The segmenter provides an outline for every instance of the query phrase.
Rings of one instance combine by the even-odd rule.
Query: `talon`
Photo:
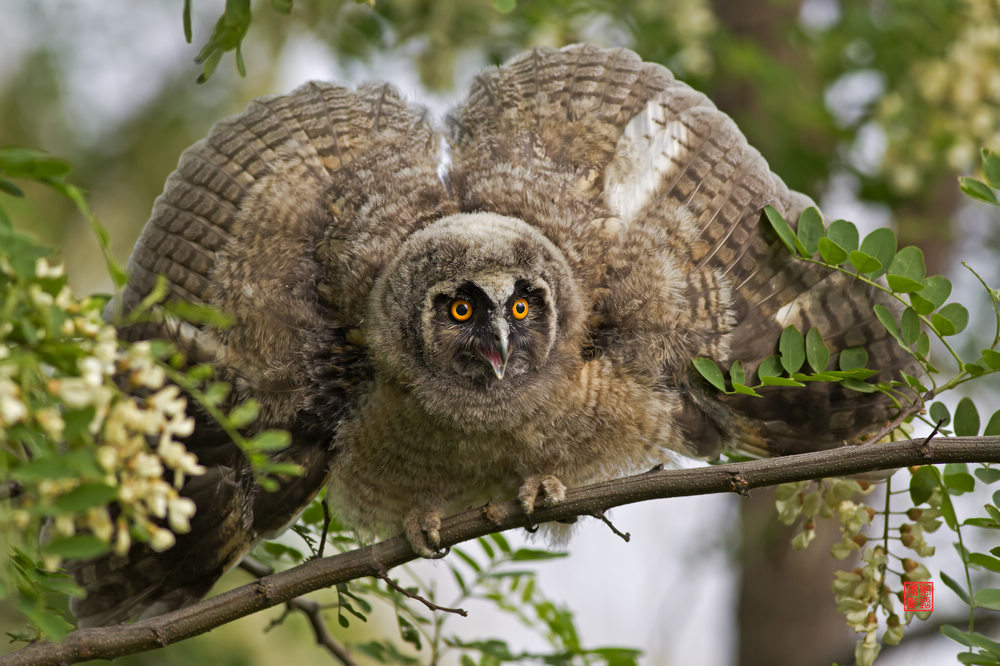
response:
[[[441,518],[437,510],[424,507],[411,510],[404,519],[404,527],[406,536],[414,552],[421,557],[431,559],[437,559],[445,556],[449,550],[440,551],[440,534]]]
[[[519,489],[518,498],[522,509],[526,515],[533,515],[538,497],[542,497],[542,507],[550,507],[562,502],[565,498],[566,489],[563,483],[553,475],[534,475],[526,479]]]

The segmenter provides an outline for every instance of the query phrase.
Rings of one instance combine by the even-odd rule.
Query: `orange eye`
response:
[[[466,299],[457,299],[451,303],[450,310],[451,316],[457,321],[466,321],[472,316],[472,306]]]
[[[523,298],[519,298],[512,304],[512,313],[515,318],[519,320],[524,319],[528,313],[529,307],[527,301]]]

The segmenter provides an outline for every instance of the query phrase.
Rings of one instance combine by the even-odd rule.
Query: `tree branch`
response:
[[[727,492],[747,493],[750,489],[788,482],[847,475],[933,463],[982,462],[1000,463],[1000,437],[968,437],[904,441],[863,446],[847,446],[825,451],[748,462],[678,470],[655,469],[638,475],[569,490],[563,503],[536,511],[533,520],[543,522],[594,514],[618,506],[653,499]],[[162,647],[202,633],[255,612],[287,602],[309,592],[363,577],[379,577],[387,570],[417,558],[404,536],[397,536],[367,547],[325,558],[312,560],[286,571],[282,571],[179,610],[131,624],[76,630],[59,643],[37,642],[0,658],[0,665],[67,664],[90,659],[107,659]],[[444,520],[440,531],[442,548],[492,533],[524,526],[526,519],[516,500],[461,512]]]
[[[286,605],[289,610],[297,610],[303,613],[307,618],[313,631],[317,644],[323,647],[344,666],[357,666],[357,664],[343,645],[334,638],[322,616],[323,607],[315,601],[301,597],[289,600]],[[248,557],[239,564],[240,568],[259,579],[266,577],[275,573],[272,568]],[[284,619],[285,615],[282,615],[280,619]]]

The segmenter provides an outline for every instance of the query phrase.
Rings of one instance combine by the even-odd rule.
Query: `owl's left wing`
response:
[[[704,355],[726,366],[739,359],[751,370],[774,351],[784,326],[818,327],[831,349],[833,364],[842,348],[862,345],[887,377],[914,366],[872,315],[871,305],[884,299],[876,292],[843,275],[791,260],[776,236],[761,223],[761,210],[770,204],[793,223],[811,202],[806,196],[789,190],[737,128],[707,97],[675,79],[665,67],[643,61],[629,50],[576,45],[559,50],[536,49],[478,77],[466,102],[451,117],[455,193],[463,209],[489,208],[536,223],[567,255],[593,303],[590,330],[594,348],[633,367],[651,369],[656,383],[679,388],[699,409],[685,411],[695,453],[712,455],[712,428],[699,440],[702,419],[722,429],[732,443],[771,453],[789,453],[802,446],[827,447],[857,434],[887,416],[890,407],[882,397],[846,391],[838,385],[822,384],[805,391],[770,389],[764,399],[708,398],[691,375],[691,358]]]

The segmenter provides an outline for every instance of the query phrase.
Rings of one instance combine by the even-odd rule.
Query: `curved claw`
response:
[[[440,513],[436,509],[425,507],[419,507],[410,511],[404,519],[404,528],[406,536],[414,552],[421,557],[432,559],[439,559],[447,555],[450,549],[446,548],[442,550],[440,546],[440,536],[441,518]]]
[[[550,474],[544,475],[534,475],[527,478],[520,487],[518,493],[518,499],[525,514],[531,516],[534,512],[539,497],[542,497],[542,507],[551,507],[565,500],[566,489],[563,483],[556,477]]]

